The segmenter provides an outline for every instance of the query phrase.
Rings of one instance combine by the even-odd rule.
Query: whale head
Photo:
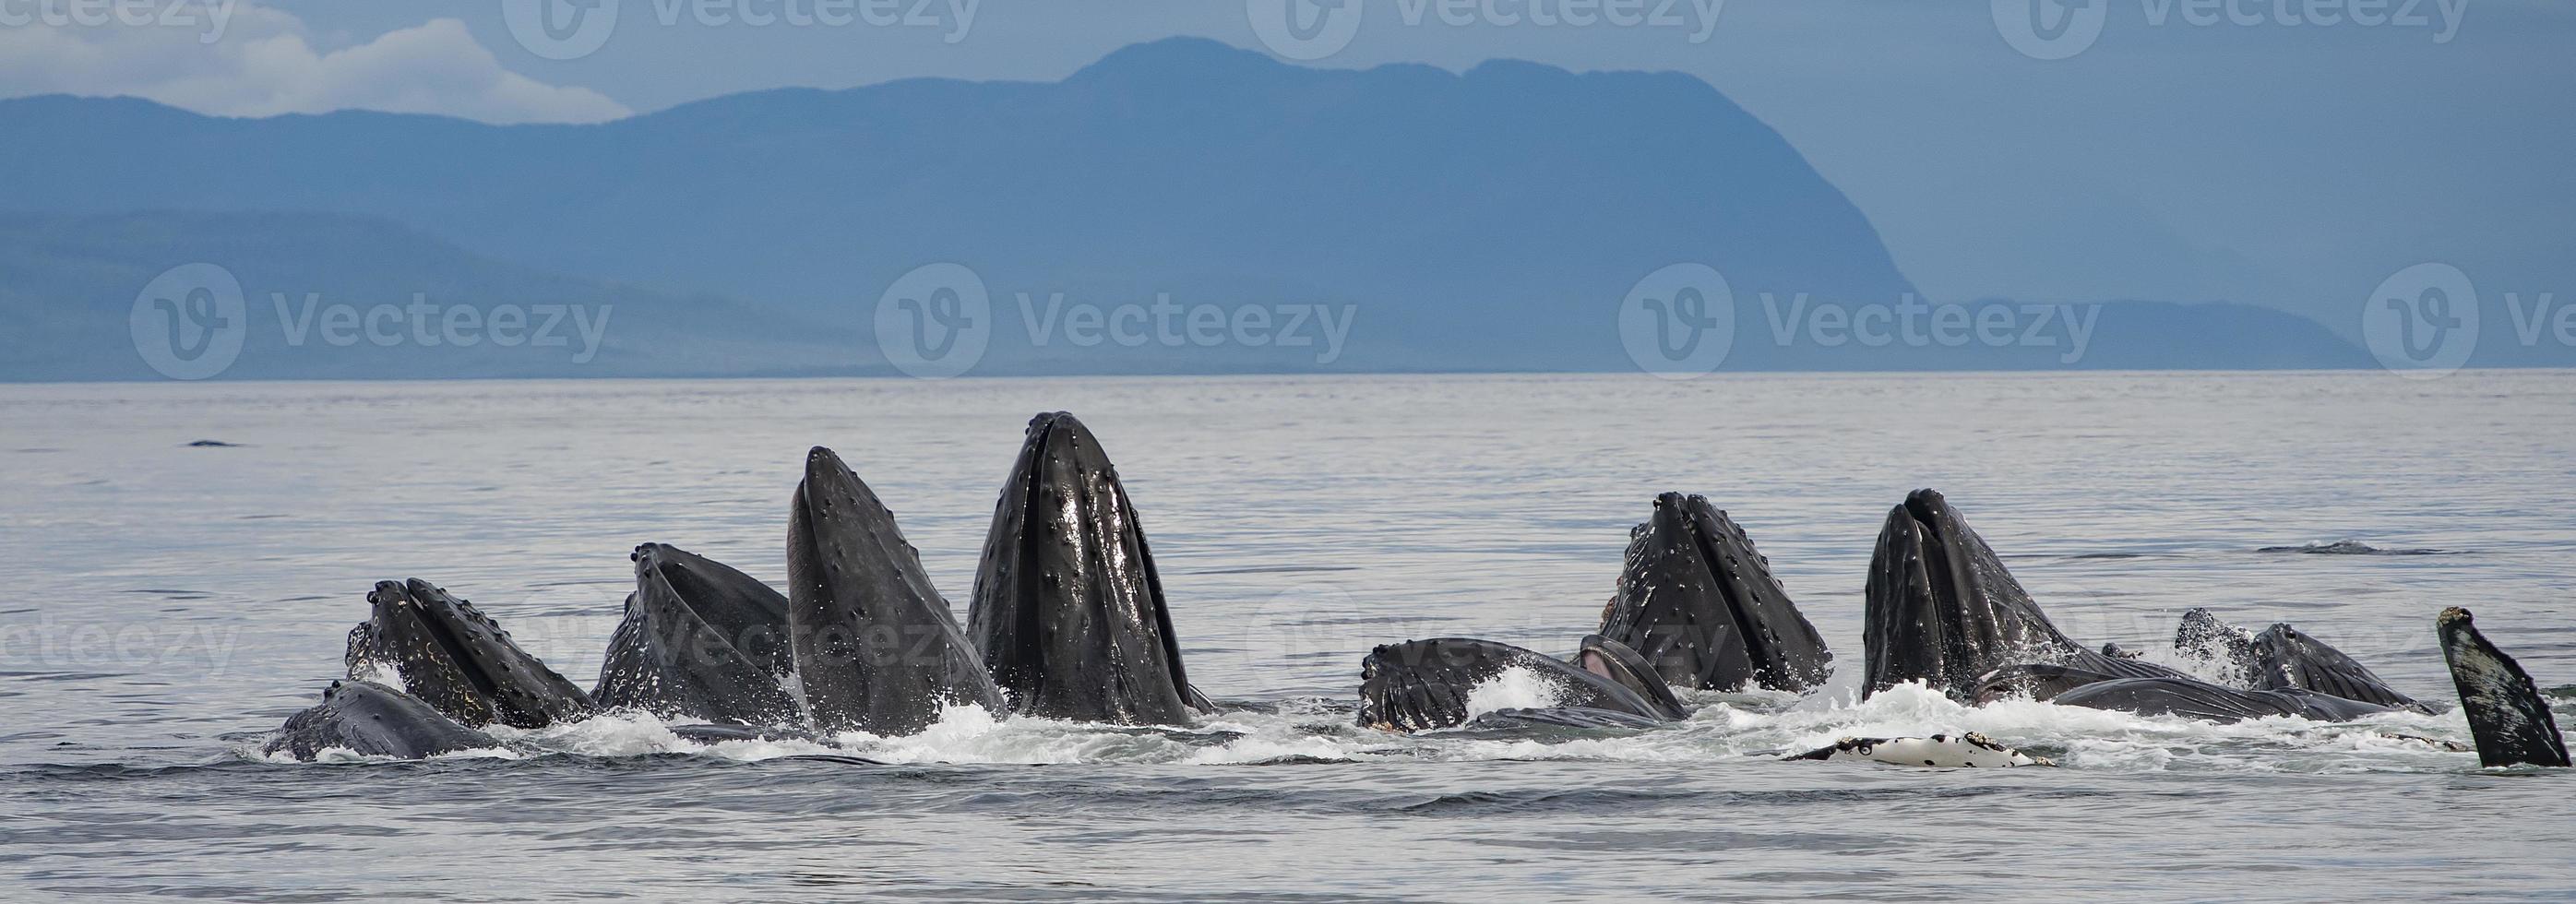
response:
[[[816,728],[829,732],[854,730],[890,736],[915,734],[935,722],[946,705],[973,705],[1000,712],[999,698],[982,662],[958,628],[948,603],[926,576],[914,547],[904,539],[890,512],[834,451],[814,446],[792,501],[788,537],[790,650],[807,709]]]
[[[664,544],[646,543],[631,553],[637,589],[627,597],[624,617],[612,637],[593,696],[600,708],[638,707],[668,718],[693,718],[758,725],[778,725],[798,720],[798,707],[780,680],[793,671],[787,640],[787,598],[766,585],[719,562]]]
[[[1742,529],[1702,496],[1667,492],[1656,497],[1650,519],[1633,529],[1616,592],[1605,611],[1600,634],[1637,651],[1670,684],[1689,688],[1727,690],[1756,687],[1799,692],[1822,684],[1831,674],[1831,655],[1820,635],[1792,603]]]
[[[285,753],[299,760],[313,760],[332,749],[368,756],[418,758],[463,750],[501,747],[499,740],[462,725],[422,700],[389,687],[353,679],[333,682],[317,705],[297,712],[265,741],[263,753]]]
[[[1028,425],[1022,448],[1001,491],[979,566],[969,614],[969,635],[1015,710],[1043,717],[1125,724],[1187,724],[1209,704],[1190,684],[1159,576],[1137,512],[1099,440],[1071,413],[1038,414]]]
[[[369,594],[370,617],[350,631],[344,660],[352,677],[399,681],[403,690],[459,722],[472,726],[497,723],[524,728],[540,727],[591,711],[590,696],[517,645],[495,621],[470,604],[421,579],[380,581]]]
[[[1980,677],[2006,665],[2079,661],[2088,666],[2104,658],[2072,642],[2054,626],[1990,548],[1937,491],[1922,488],[1892,509],[1877,540],[1866,588],[1864,637],[1867,661],[1864,695],[1907,681],[1921,681],[1956,698],[1973,697]]]

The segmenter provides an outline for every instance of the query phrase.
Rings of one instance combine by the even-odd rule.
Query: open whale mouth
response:
[[[415,696],[468,726],[495,722],[531,729],[589,710],[592,701],[586,695],[515,644],[497,623],[470,604],[417,577],[403,582],[381,581],[369,592],[370,618],[350,631],[346,662],[353,677],[390,674]]]
[[[730,723],[777,725],[801,721],[801,712],[782,681],[794,671],[787,643],[787,599],[770,587],[719,562],[670,546],[647,542],[632,553],[636,583],[604,657],[593,698],[601,708],[640,708],[667,718],[697,718]]]
[[[1916,490],[1889,513],[1874,552],[1866,594],[1865,636],[1868,673],[1864,695],[1907,681],[1922,681],[1955,697],[1973,697],[1981,677],[2003,666],[2028,663],[2063,663],[2081,659],[2089,669],[2110,658],[2088,652],[2058,631],[1985,543],[1936,490]]]
[[[791,671],[786,641],[786,598],[772,589],[720,563],[665,544],[649,543],[638,546],[633,554],[640,592],[649,590],[672,603],[670,614],[686,616],[689,623],[703,626],[722,647],[717,653],[744,659],[762,671],[779,676]]]
[[[1665,718],[1676,719],[1687,718],[1688,712],[1659,672],[1640,654],[1626,645],[1597,635],[1589,635],[1583,639],[1571,662],[1584,671],[1611,681],[1636,693],[1654,706]]]
[[[1702,496],[1668,492],[1656,497],[1650,519],[1634,528],[1614,597],[1604,612],[1601,633],[1639,652],[1673,686],[1730,691],[1751,686],[1798,692],[1823,684],[1830,675],[1832,657],[1822,638],[1791,601],[1743,530]]]

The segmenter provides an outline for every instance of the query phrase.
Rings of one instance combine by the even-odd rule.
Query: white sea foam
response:
[[[1566,689],[1556,680],[1530,669],[1515,666],[1503,670],[1495,676],[1470,688],[1467,701],[1469,719],[1506,708],[1547,708],[1560,706]]]
[[[1289,700],[1272,711],[1223,711],[1187,728],[1115,726],[1026,717],[1001,718],[976,706],[950,706],[923,732],[898,738],[851,731],[826,739],[693,741],[674,730],[683,725],[627,710],[534,730],[487,728],[511,749],[457,752],[446,758],[519,757],[554,752],[610,757],[681,753],[746,762],[796,756],[841,755],[902,764],[1168,764],[1206,766],[1266,763],[1289,759],[1359,762],[1380,761],[1577,760],[1688,763],[1811,750],[1848,737],[1900,737],[1978,732],[2014,747],[2053,757],[2067,768],[2113,772],[2278,772],[2319,774],[2373,771],[2446,771],[2474,761],[2474,756],[2416,738],[2465,743],[2469,733],[2458,714],[2384,713],[2353,723],[2324,723],[2283,716],[2225,724],[2013,700],[1970,708],[1919,684],[1908,683],[1861,700],[1830,690],[1802,697],[1773,693],[1689,695],[1697,710],[1682,723],[1649,729],[1537,739],[1442,731],[1406,736],[1350,726],[1348,710],[1333,700]],[[1535,671],[1511,670],[1471,690],[1471,712],[1561,705],[1563,689]],[[325,754],[328,763],[379,759],[337,751]],[[284,763],[251,747],[242,752],[248,758]]]

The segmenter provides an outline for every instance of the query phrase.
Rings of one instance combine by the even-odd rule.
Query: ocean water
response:
[[[2430,626],[2441,607],[2462,604],[2546,686],[2576,682],[2576,373],[2472,372],[2420,383],[2377,373],[1733,376],[1674,383],[1639,377],[1486,376],[1085,380],[129,384],[0,388],[0,897],[913,899],[1332,900],[1713,899],[2567,900],[2576,888],[2576,773],[2480,769],[2470,755],[2391,735],[2467,740],[2457,714],[2219,726],[2016,702],[1976,710],[1905,690],[1857,702],[1863,573],[1881,518],[1912,487],[1941,487],[2069,634],[2165,656],[2180,611],[2210,605],[2237,623],[2295,622],[2425,699],[2453,699]],[[1228,709],[1191,729],[1123,729],[955,712],[918,738],[691,746],[648,719],[603,718],[515,737],[528,752],[416,762],[267,763],[258,740],[328,684],[374,580],[421,576],[475,601],[564,674],[587,686],[628,586],[632,545],[668,541],[779,582],[787,501],[807,445],[834,446],[884,498],[952,601],[964,600],[992,505],[1029,414],[1074,410],[1117,459],[1158,554],[1193,679]],[[1381,641],[1466,634],[1562,651],[1597,623],[1631,526],[1663,489],[1705,493],[1744,525],[1839,657],[1833,686],[1812,696],[1702,695],[1689,722],[1633,733],[1387,735],[1350,725],[1360,656]],[[2057,758],[2059,769],[1940,771],[1776,760],[1840,737],[1962,730]],[[1544,691],[1498,685],[1479,705],[1526,704]]]

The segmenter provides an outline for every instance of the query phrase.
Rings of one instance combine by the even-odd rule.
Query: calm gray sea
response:
[[[2576,897],[2576,773],[2498,770],[2389,732],[2467,739],[2457,715],[2215,726],[2018,702],[1973,711],[1918,692],[1855,701],[1864,568],[1885,511],[1915,486],[1942,488],[2071,635],[2167,652],[2178,613],[2208,605],[2239,622],[2292,621],[2425,698],[2452,699],[2430,624],[2442,606],[2463,605],[2546,686],[2576,681],[2576,374],[2471,371],[2422,383],[2378,373],[1633,377],[1506,376],[1079,380],[129,384],[0,387],[0,898],[771,898],[1483,901],[1537,899],[2310,900]],[[684,745],[650,720],[601,718],[520,738],[554,754],[398,763],[277,764],[250,751],[339,672],[343,639],[376,579],[422,576],[475,601],[565,674],[587,686],[629,583],[632,545],[670,542],[780,581],[785,511],[808,445],[834,446],[885,499],[951,600],[963,602],[992,505],[1030,413],[1073,410],[1101,435],[1143,513],[1198,685],[1238,708],[1190,731],[1117,730],[958,711],[920,738],[849,738],[847,751],[905,765],[854,766],[811,744]],[[1835,686],[1808,698],[1713,696],[1689,723],[1640,733],[1534,739],[1384,735],[1348,725],[1360,655],[1379,641],[1470,634],[1560,651],[1596,624],[1628,531],[1663,489],[1704,493],[1742,522],[1840,658]],[[2059,758],[2063,768],[1951,772],[1777,761],[1761,754],[1864,735],[1974,730]],[[2303,551],[2344,540],[2375,553]]]

